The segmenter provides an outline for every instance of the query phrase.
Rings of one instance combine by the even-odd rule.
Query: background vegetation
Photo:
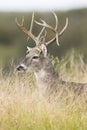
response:
[[[26,46],[34,46],[34,42],[31,40],[30,39],[27,43],[27,37],[24,33],[20,31],[16,25],[15,20],[16,16],[18,18],[19,22],[21,22],[21,18],[24,14],[25,18],[25,24],[26,28],[29,28],[30,23],[31,19],[31,14],[33,14],[28,12],[24,13],[6,13],[1,12],[0,15],[0,63],[4,65],[4,68],[9,68],[10,64],[9,64],[14,58],[15,64],[19,58],[24,56],[26,51]],[[66,55],[69,50],[70,52],[73,47],[77,53],[83,54],[85,61],[87,61],[87,9],[82,9],[80,10],[75,10],[64,12],[56,12],[57,15],[59,19],[59,31],[61,30],[65,23],[65,18],[68,17],[69,19],[69,24],[67,29],[64,34],[60,37],[59,42],[60,42],[60,46],[58,47],[55,43],[49,46],[48,49],[51,54],[55,56],[58,56],[59,59],[61,59]],[[54,26],[55,22],[52,13],[47,12],[43,13],[36,12],[35,15],[35,19],[39,21],[41,17],[43,19],[48,23]],[[34,27],[33,31],[35,35],[37,35],[41,28],[35,24]],[[54,36],[52,33],[48,32],[48,36],[46,40],[48,40]]]

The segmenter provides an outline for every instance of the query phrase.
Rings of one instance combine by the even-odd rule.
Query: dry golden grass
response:
[[[0,130],[87,130],[87,96],[77,97],[77,98],[73,100],[73,96],[74,96],[70,91],[70,93],[66,96],[61,97],[59,96],[61,92],[60,91],[58,96],[57,94],[57,102],[54,101],[54,98],[51,103],[46,101],[45,97],[40,97],[37,90],[36,86],[34,84],[34,78],[32,75],[20,73],[20,74],[13,72],[13,74],[6,76],[3,77],[2,72],[1,70],[0,72]],[[66,69],[66,65],[65,67],[66,61],[62,62],[62,66],[60,68],[60,73],[61,77],[67,79],[68,81],[85,82],[87,81],[87,69],[83,70],[85,64],[80,63],[82,64],[80,71],[78,67],[79,64],[72,64],[72,67],[68,69]],[[67,97],[68,95],[68,100],[67,102]]]

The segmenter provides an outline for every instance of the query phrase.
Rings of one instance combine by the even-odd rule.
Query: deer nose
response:
[[[19,65],[21,66],[17,66],[16,70],[19,71],[25,70],[23,66]]]

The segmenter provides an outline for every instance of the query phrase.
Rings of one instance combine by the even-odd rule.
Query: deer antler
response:
[[[16,20],[15,19],[17,25],[24,33],[28,35],[28,39],[30,37],[32,39],[33,39],[36,45],[37,46],[42,43],[43,43],[44,41],[46,46],[54,42],[55,40],[57,43],[58,46],[59,44],[59,40],[58,42],[59,36],[61,36],[63,34],[66,29],[68,25],[68,18],[66,18],[66,22],[64,27],[63,28],[59,33],[58,30],[58,19],[56,14],[54,12],[53,15],[54,15],[56,24],[55,23],[55,28],[54,28],[48,24],[43,20],[41,18],[42,23],[40,23],[35,20],[34,19],[34,12],[32,15],[31,26],[30,24],[30,28],[28,31],[24,26],[24,17],[22,17],[22,20],[21,25],[17,20],[17,17]],[[45,42],[46,35],[43,36],[41,37],[42,34],[45,29],[46,28],[47,28],[54,32],[55,34],[55,35],[52,39],[47,42]],[[39,36],[35,36],[32,32],[34,20],[35,22],[35,23],[41,26],[42,26],[42,28],[39,34],[37,35]],[[44,33],[46,34],[46,32]]]
[[[42,23],[40,23],[35,20],[35,23],[41,26],[45,27],[49,29],[55,33],[55,37],[53,38],[49,41],[44,44],[48,45],[54,42],[55,41],[56,41],[58,46],[59,44],[59,40],[58,42],[59,36],[61,36],[63,34],[68,25],[68,18],[66,18],[66,22],[65,25],[62,30],[58,33],[58,19],[55,13],[53,13],[53,14],[55,18],[56,24],[55,23],[55,28],[54,28],[46,23],[45,21],[41,19]]]
[[[45,28],[44,25],[40,32],[38,36],[36,37],[32,32],[34,19],[34,12],[32,15],[31,26],[30,24],[30,29],[28,31],[24,26],[24,17],[23,15],[21,25],[18,21],[16,17],[15,21],[17,25],[24,33],[28,35],[28,38],[31,37],[31,39],[35,42],[36,46],[40,44],[41,40],[40,42],[40,38]]]

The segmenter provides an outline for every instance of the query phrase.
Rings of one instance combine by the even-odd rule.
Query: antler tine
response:
[[[38,41],[39,40],[42,34],[45,29],[45,27],[43,27],[40,32],[38,36],[37,37]]]
[[[53,11],[53,14],[55,18],[56,23],[55,28],[55,29],[44,21],[45,20],[41,19],[42,23],[40,23],[35,20],[35,23],[41,26],[46,27],[50,29],[54,32],[58,29],[58,19],[55,13]]]
[[[42,23],[40,23],[35,20],[35,23],[41,26],[46,27],[52,30],[53,32],[54,30],[54,28],[46,23],[45,21],[41,19]]]
[[[56,14],[55,13],[54,11],[53,14],[55,18],[56,25],[55,26],[55,31],[56,35],[55,39],[56,37],[56,42],[59,47],[59,39],[58,35],[59,37],[58,30],[58,18]]]
[[[40,38],[41,43],[45,43],[45,39],[47,35],[47,31],[45,29],[45,34],[41,37]]]
[[[40,32],[38,36],[37,35],[37,40],[40,40],[40,38],[44,30],[45,30],[45,26],[44,25]],[[39,21],[38,23],[35,19],[34,21],[35,23],[39,25]]]
[[[34,13],[33,11],[32,18],[30,28],[30,32],[32,32],[33,25],[34,19]]]
[[[59,34],[60,37],[64,32],[66,29],[68,25],[68,18],[67,16],[65,26],[64,27]]]
[[[24,16],[22,16],[22,21],[20,25],[18,22],[17,18],[16,16],[15,21],[18,27],[19,26],[20,27],[24,25]]]
[[[30,30],[27,30],[24,26],[24,17],[23,15],[21,25],[18,21],[16,17],[15,21],[17,25],[24,33],[28,35],[28,37],[30,37],[34,40],[36,45],[37,45],[37,41],[36,36],[33,35],[31,31],[33,26],[33,21],[32,19]],[[34,14],[32,17],[33,20],[34,16]]]
[[[32,32],[34,19],[34,13],[33,11],[32,18],[30,28],[30,32]],[[27,41],[28,41],[30,37],[28,35]]]
[[[55,30],[59,29],[58,28],[58,18],[56,14],[55,13],[54,11],[53,14],[55,18],[56,25],[55,26]]]
[[[44,44],[47,46],[52,43],[56,40],[56,37],[52,37],[54,38]]]
[[[21,26],[25,25],[24,24],[24,16],[22,16],[22,22]]]

